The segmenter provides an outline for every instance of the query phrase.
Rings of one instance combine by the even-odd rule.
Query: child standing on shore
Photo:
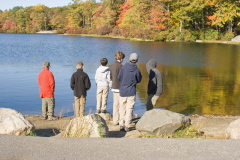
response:
[[[119,123],[119,119],[120,111],[119,113],[120,103],[120,95],[119,93],[120,81],[118,80],[118,76],[119,72],[123,65],[122,64],[124,57],[125,59],[125,54],[123,52],[119,51],[118,50],[115,54],[115,58],[116,60],[114,64],[110,66],[110,77],[112,81],[113,100],[113,123],[114,125],[118,125]]]
[[[75,109],[75,116],[78,117],[82,117],[84,116],[87,91],[88,90],[91,88],[91,83],[87,73],[83,72],[83,70],[84,66],[82,62],[78,62],[76,66],[77,70],[72,76],[70,82],[70,86],[73,91],[74,91]]]
[[[110,79],[110,71],[108,67],[107,68],[108,60],[105,58],[104,58],[100,60],[101,66],[96,70],[95,79],[97,87],[97,104],[96,109],[97,109],[96,113],[106,113],[107,101],[109,89],[110,88],[112,83]]]

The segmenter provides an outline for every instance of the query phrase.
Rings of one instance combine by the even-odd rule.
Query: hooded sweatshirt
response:
[[[110,71],[108,67],[106,66],[101,66],[103,65],[99,66],[100,67],[96,70],[95,79],[97,86],[98,87],[106,88],[111,87],[112,83],[110,79]]]
[[[156,96],[160,96],[161,92],[162,94],[163,88],[162,76],[161,74],[156,68],[157,62],[153,59],[151,59],[146,65],[147,72],[149,73],[148,91],[148,92],[146,93],[156,95]]]
[[[136,94],[136,84],[141,82],[142,76],[140,71],[136,65],[131,63],[126,63],[120,70],[119,75],[118,73],[118,78],[120,82],[120,96],[123,97],[135,96]]]

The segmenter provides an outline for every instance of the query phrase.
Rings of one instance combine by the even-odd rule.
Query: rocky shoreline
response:
[[[203,134],[202,138],[211,139],[225,139],[226,135],[225,136],[225,132],[228,127],[230,123],[240,118],[240,116],[221,116],[205,115],[199,116],[201,115],[189,115],[191,116],[187,116],[191,119],[191,126]],[[42,120],[40,116],[25,116],[25,118],[29,120],[35,127],[35,133],[40,137],[47,137],[58,136],[60,132],[63,132],[66,128],[66,127],[69,123],[74,117],[65,117],[61,118],[58,120],[54,121]],[[135,130],[128,132],[119,131],[119,126],[117,126],[113,125],[112,121],[107,121],[107,125],[109,129],[109,137],[114,138],[137,138],[141,137],[141,133],[139,131]],[[137,119],[136,119],[133,124],[133,128],[137,120]]]

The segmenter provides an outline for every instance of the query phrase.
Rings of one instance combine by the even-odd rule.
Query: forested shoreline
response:
[[[240,12],[240,1],[232,0],[105,0],[100,3],[96,3],[96,1],[87,1],[83,2],[78,0],[73,0],[71,3],[63,7],[50,8],[41,4],[35,6],[25,7],[17,6],[11,9],[3,11],[0,10],[0,33],[34,33],[45,30],[54,30],[59,34],[92,34],[114,36],[119,36],[129,38],[137,38],[158,41],[171,41],[169,40],[182,41],[209,40],[229,40],[240,33]]]

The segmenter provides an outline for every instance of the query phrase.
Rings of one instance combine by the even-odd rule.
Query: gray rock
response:
[[[132,130],[134,131],[126,132],[126,136],[125,134],[124,138],[137,138],[141,137],[142,133],[141,132],[137,130]]]
[[[112,121],[113,116],[111,115],[113,114],[107,113],[100,113],[99,115],[106,121]]]
[[[72,119],[64,132],[63,136],[66,137],[107,137],[108,135],[108,127],[105,120],[99,115],[97,114],[91,114],[81,118],[79,117]]]
[[[235,139],[240,139],[240,118],[230,123],[229,127],[226,129],[226,138]]]
[[[187,116],[169,111],[167,110],[154,109],[144,113],[144,114],[140,119],[136,125],[136,129],[139,131],[143,132],[147,132],[158,136],[162,134],[169,133],[171,133],[175,131],[181,127],[190,125],[190,120]]]
[[[22,114],[14,110],[7,108],[0,108],[0,134],[13,135],[21,135],[25,136],[29,134],[29,133],[35,129],[34,125],[26,119],[24,117]]]
[[[231,40],[231,41],[236,42],[240,42],[240,35],[237,36],[232,39]]]

